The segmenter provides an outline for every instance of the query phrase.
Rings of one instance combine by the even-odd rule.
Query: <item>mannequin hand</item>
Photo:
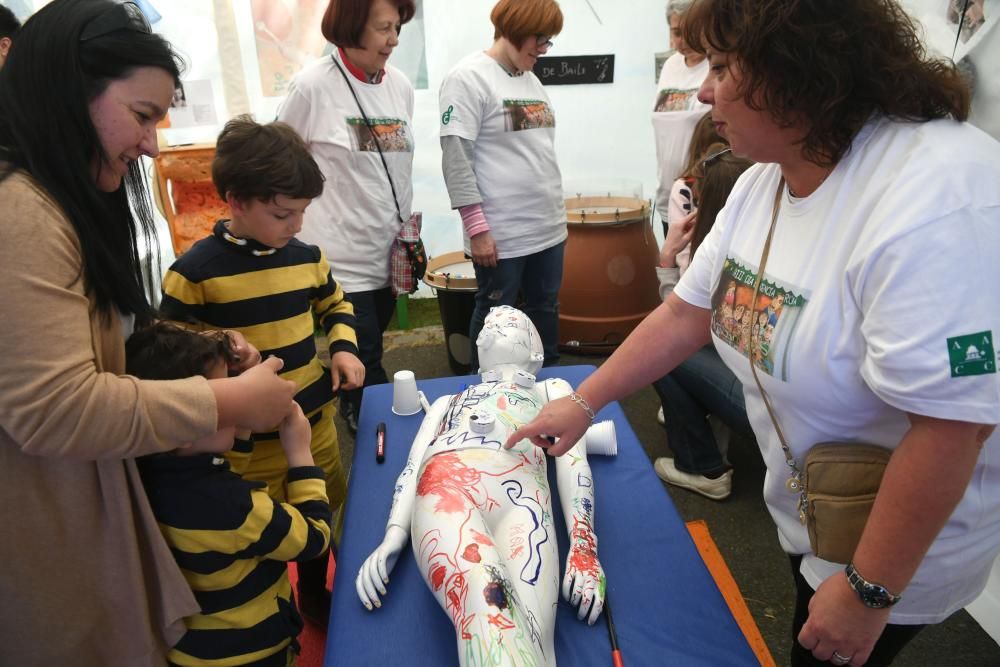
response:
[[[834,652],[851,659],[849,665],[858,667],[867,661],[876,641],[881,635],[888,621],[890,609],[873,609],[864,605],[849,584],[845,573],[841,571],[825,580],[818,588],[809,603],[809,615],[797,639],[802,646],[810,650],[818,660],[829,661]]]
[[[676,255],[690,244],[697,215],[696,209],[668,227],[668,231],[660,252],[659,266],[666,268],[676,267]]]
[[[356,581],[356,591],[363,605],[370,611],[375,607],[381,607],[381,600],[379,595],[383,596],[387,594],[386,586],[389,581],[388,575],[393,569],[402,550],[405,546],[408,539],[408,533],[398,526],[392,525],[387,528],[383,541],[367,558],[360,568]]]
[[[345,351],[341,351],[334,354],[331,358],[331,368],[332,388],[334,392],[342,388],[346,390],[359,388],[363,386],[366,370],[364,365],[356,355]]]
[[[485,267],[496,267],[498,259],[496,245],[490,231],[485,231],[473,236],[470,240],[470,247],[472,258],[474,263]]]
[[[586,619],[589,625],[594,624],[603,609],[606,590],[606,578],[596,554],[595,547],[584,541],[572,546],[567,556],[566,569],[562,585],[562,595],[570,604],[578,609],[577,616],[580,620]]]
[[[547,450],[547,453],[553,456],[559,456],[567,452],[584,434],[591,425],[591,421],[582,408],[566,396],[546,404],[535,419],[515,431],[503,446],[508,449],[527,437],[534,444]],[[544,436],[556,437],[557,441],[554,445]]]

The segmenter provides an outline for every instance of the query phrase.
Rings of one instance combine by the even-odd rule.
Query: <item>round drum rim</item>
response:
[[[616,225],[642,221],[648,217],[650,212],[650,206],[647,200],[630,197],[598,196],[578,196],[565,199],[565,204],[568,224],[595,225]],[[604,208],[615,207],[615,212],[587,212],[586,208]]]
[[[430,259],[423,279],[424,283],[433,288],[448,291],[469,291],[474,292],[478,290],[478,284],[474,276],[470,277],[459,277],[453,278],[447,273],[443,273],[438,270],[449,265],[463,263],[471,263],[472,260],[467,258],[463,251],[453,251]]]

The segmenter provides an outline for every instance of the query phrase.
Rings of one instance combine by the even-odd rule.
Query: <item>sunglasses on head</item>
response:
[[[95,39],[119,30],[126,29],[147,34],[152,32],[151,26],[139,6],[132,2],[123,2],[113,6],[105,12],[97,16],[84,26],[78,41],[83,42]]]
[[[731,152],[732,148],[727,147],[716,152],[706,157],[702,162],[702,167],[703,171],[720,160],[722,157]]]

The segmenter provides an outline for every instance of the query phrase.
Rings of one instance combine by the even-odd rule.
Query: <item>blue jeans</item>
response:
[[[555,365],[559,360],[558,341],[558,317],[559,309],[558,296],[562,278],[565,241],[547,249],[533,254],[514,258],[498,260],[496,267],[486,267],[474,264],[478,288],[475,298],[475,307],[470,325],[471,365],[473,374],[477,372],[479,367],[476,340],[490,308],[503,305],[516,306],[519,294],[523,296],[524,303],[522,308],[540,334],[545,356],[544,366]]]
[[[383,335],[388,326],[393,314],[396,301],[389,286],[381,289],[361,292],[345,293],[345,298],[353,304],[356,321],[355,330],[358,344],[359,358],[365,366],[366,373],[364,387],[388,382],[387,374],[382,365],[383,349]],[[347,398],[356,417],[359,413],[363,389],[341,391],[342,399]]]
[[[664,377],[652,383],[663,405],[669,447],[673,451],[675,467],[684,472],[713,477],[723,473],[728,469],[706,417],[711,414],[719,418],[734,432],[752,437],[753,433],[746,414],[742,385],[729,368],[724,364],[713,346],[709,345],[700,349]]]

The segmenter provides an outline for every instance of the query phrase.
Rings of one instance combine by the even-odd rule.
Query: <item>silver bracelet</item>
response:
[[[583,409],[589,418],[591,423],[593,423],[595,416],[595,412],[584,398],[579,393],[573,392],[569,394],[569,398]]]

